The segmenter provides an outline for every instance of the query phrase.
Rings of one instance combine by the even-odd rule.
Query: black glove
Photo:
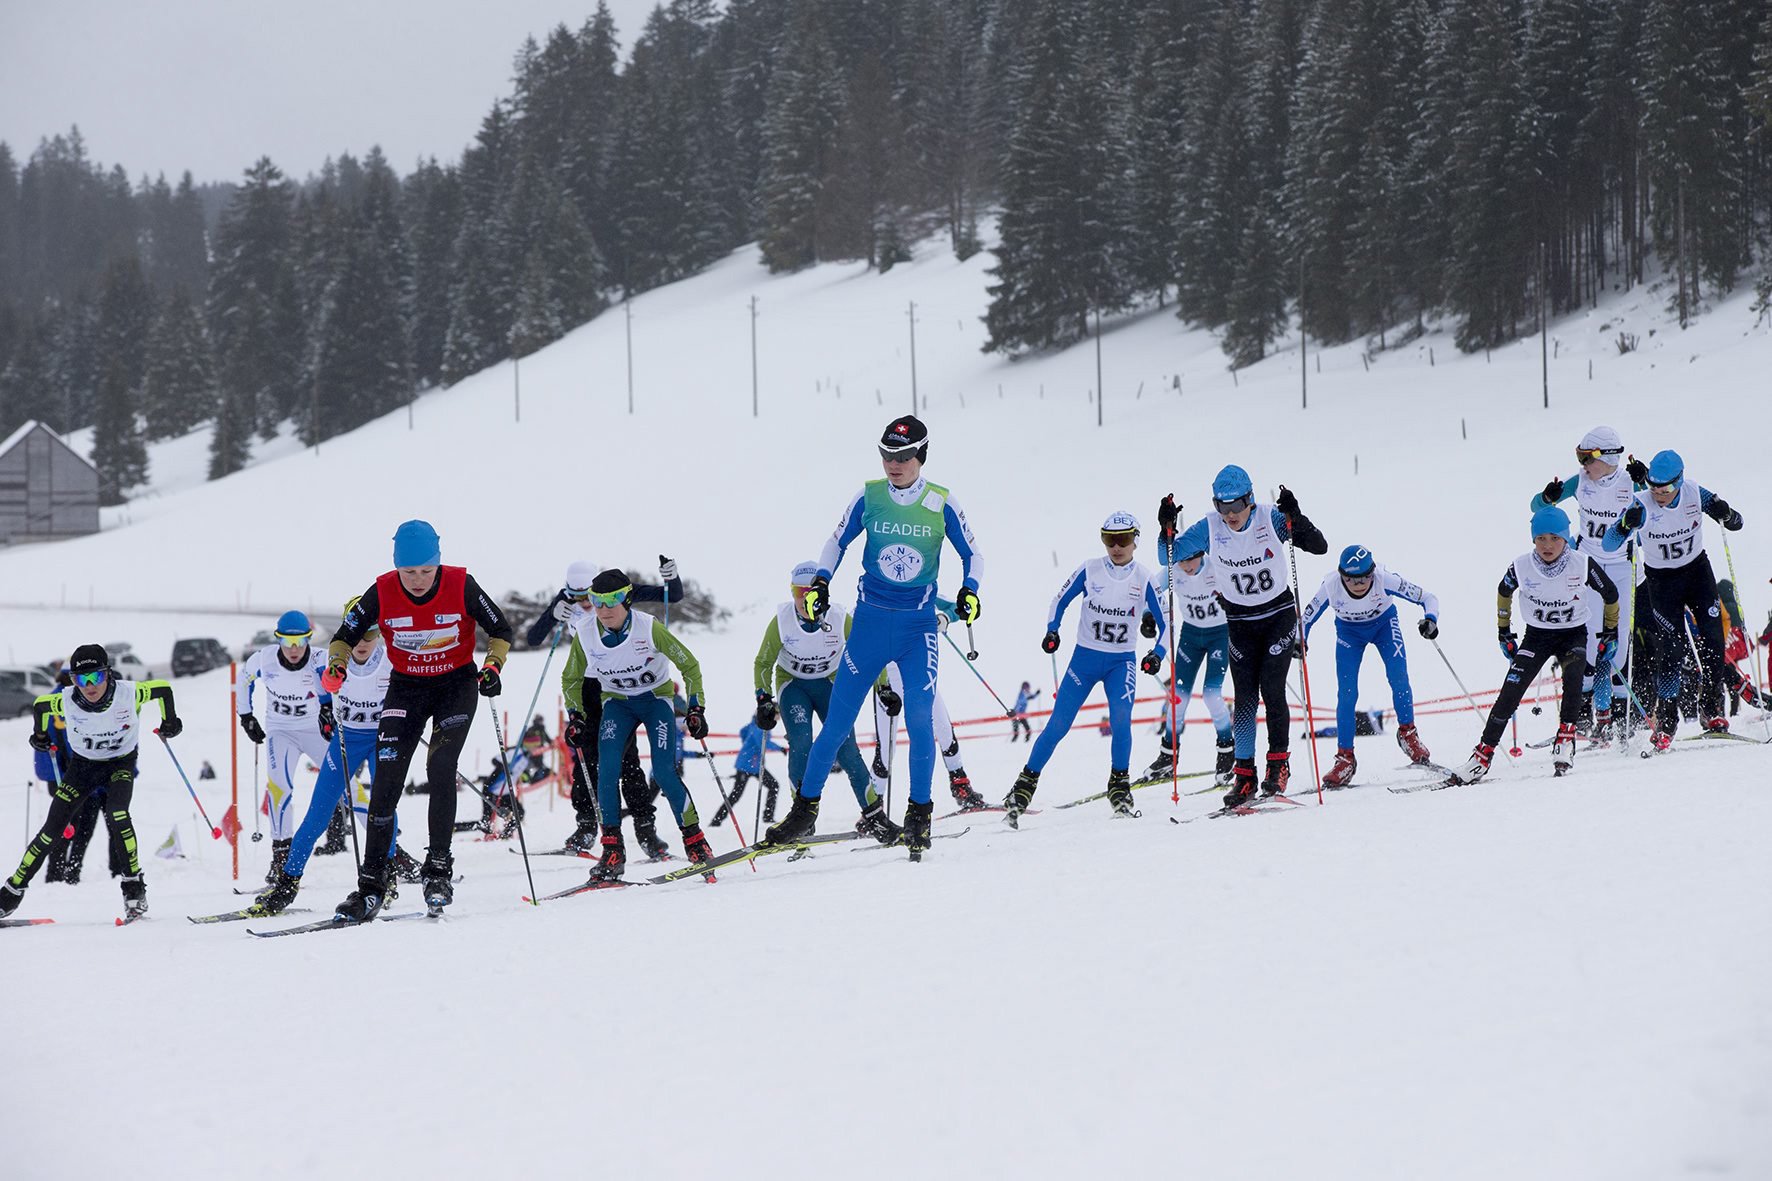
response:
[[[1643,485],[1647,483],[1648,475],[1648,466],[1633,456],[1628,457],[1625,468],[1630,479],[1635,485]]]
[[[1646,520],[1646,510],[1640,502],[1633,501],[1631,505],[1625,509],[1620,519],[1620,524],[1624,530],[1634,530],[1640,528]]]
[[[1295,496],[1289,489],[1281,485],[1274,505],[1282,513],[1288,517],[1301,516],[1300,508]]]
[[[1178,526],[1182,507],[1176,503],[1172,494],[1166,494],[1160,503],[1157,515],[1160,532],[1163,536],[1172,539],[1178,531]]]
[[[678,577],[677,567],[674,560],[660,553],[659,558],[659,572],[661,580],[668,582]]]
[[[689,706],[685,715],[685,727],[690,737],[699,741],[706,738],[709,730],[705,718],[705,710],[700,704]]]
[[[45,731],[34,729],[27,740],[33,750],[42,753],[49,753],[52,748],[52,742],[49,734]]]
[[[183,727],[182,720],[175,715],[164,717],[156,733],[162,738],[168,740],[178,737],[182,733]]]
[[[1432,640],[1437,638],[1439,631],[1436,619],[1432,616],[1425,616],[1418,625],[1418,631],[1425,638]]]
[[[501,674],[498,666],[488,663],[482,668],[478,678],[478,691],[482,697],[495,697],[501,694],[502,690]]]
[[[262,744],[265,740],[265,732],[255,716],[249,713],[239,715],[239,723],[242,730],[251,741],[256,744]]]
[[[1705,512],[1727,530],[1736,531],[1742,527],[1743,522],[1739,512],[1731,508],[1727,501],[1720,497],[1713,497]]]
[[[323,739],[330,741],[336,729],[336,723],[331,701],[321,703],[318,713],[318,720],[320,733]]]
[[[956,616],[962,623],[969,624],[976,622],[981,615],[981,604],[977,595],[970,587],[962,586],[955,596]]]
[[[768,692],[758,691],[755,721],[758,727],[766,732],[772,731],[776,726],[779,716],[779,707],[774,698]]]
[[[1162,659],[1157,650],[1153,649],[1143,657],[1140,666],[1144,673],[1155,676],[1161,673]]]
[[[1562,499],[1563,493],[1563,481],[1559,479],[1553,479],[1544,486],[1541,496],[1546,505],[1554,505]]]
[[[901,696],[888,685],[879,688],[877,692],[879,701],[889,717],[897,717],[901,712],[903,703]]]
[[[1512,631],[1505,629],[1498,629],[1498,641],[1505,657],[1512,660],[1519,650],[1518,639]]]
[[[1043,651],[1049,654],[1056,652],[1060,645],[1060,637],[1056,631],[1047,631],[1041,642],[1041,647]]]
[[[1728,531],[1739,531],[1743,526],[1744,522],[1742,517],[1738,510],[1731,510],[1728,518],[1721,522],[1722,527]]]
[[[823,618],[830,606],[830,587],[828,579],[822,575],[814,577],[804,598],[804,604],[812,620],[817,621]]]
[[[1155,638],[1158,633],[1158,627],[1155,615],[1147,610],[1142,614],[1140,629],[1141,635],[1145,638]]]
[[[568,712],[564,733],[564,739],[567,745],[579,750],[584,750],[587,737],[588,720],[580,710],[572,710]]]

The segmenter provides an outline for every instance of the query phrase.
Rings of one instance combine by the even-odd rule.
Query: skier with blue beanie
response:
[[[1438,635],[1439,600],[1430,592],[1380,565],[1365,546],[1349,545],[1341,552],[1335,572],[1326,576],[1304,612],[1304,636],[1326,611],[1335,615],[1337,687],[1337,759],[1323,781],[1325,787],[1339,788],[1351,784],[1357,766],[1353,747],[1360,669],[1367,646],[1377,647],[1384,665],[1398,722],[1397,742],[1414,765],[1429,764],[1432,757],[1416,730],[1403,633],[1395,602],[1400,599],[1422,606],[1424,614],[1417,631],[1430,641]]]
[[[281,614],[275,628],[276,642],[250,654],[234,687],[235,709],[242,732],[254,743],[266,746],[266,781],[253,789],[266,793],[271,837],[271,858],[265,882],[274,888],[283,872],[302,813],[294,807],[303,756],[318,767],[326,760],[335,723],[330,696],[321,683],[324,657],[311,646],[312,625],[306,613],[292,609]],[[255,687],[258,695],[257,714],[253,705]]]

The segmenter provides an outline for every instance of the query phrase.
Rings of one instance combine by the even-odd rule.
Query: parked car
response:
[[[242,663],[254,653],[269,645],[275,644],[277,640],[273,630],[263,629],[255,633],[247,644],[243,646],[239,654],[239,659]]]
[[[30,715],[36,697],[52,692],[55,687],[54,679],[38,667],[9,667],[0,669],[0,717],[21,717]]]
[[[171,672],[174,677],[194,675],[225,666],[233,659],[223,644],[217,639],[205,637],[181,639],[174,642],[171,657]]]
[[[124,642],[104,644],[106,651],[110,658],[112,668],[119,678],[134,681],[142,681],[155,679],[161,675],[159,671],[143,662],[135,653],[131,644]]]

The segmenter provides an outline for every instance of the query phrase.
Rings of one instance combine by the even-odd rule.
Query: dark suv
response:
[[[171,659],[171,670],[174,677],[200,674],[229,664],[232,658],[226,648],[215,638],[178,639],[173,645]]]

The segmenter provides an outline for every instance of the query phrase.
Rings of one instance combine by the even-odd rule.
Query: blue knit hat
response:
[[[1212,487],[1212,496],[1215,501],[1228,501],[1253,494],[1252,482],[1246,471],[1235,464],[1224,466],[1214,479]]]
[[[279,618],[274,633],[279,637],[305,637],[312,634],[312,626],[308,616],[299,610],[291,610],[283,613]]]
[[[1352,577],[1362,577],[1372,574],[1375,564],[1373,556],[1368,549],[1359,545],[1350,545],[1342,551],[1338,563],[1338,569],[1341,574]]]
[[[1659,452],[1652,458],[1648,471],[1648,484],[1671,484],[1678,485],[1683,479],[1683,458],[1674,450],[1664,450]]]
[[[396,568],[426,566],[438,564],[440,560],[440,539],[434,528],[426,521],[415,519],[404,522],[398,527],[394,536],[393,562]]]
[[[1563,537],[1566,541],[1570,539],[1571,522],[1567,513],[1559,507],[1552,505],[1538,510],[1532,515],[1530,525],[1531,535],[1535,540],[1539,535],[1552,534]]]

